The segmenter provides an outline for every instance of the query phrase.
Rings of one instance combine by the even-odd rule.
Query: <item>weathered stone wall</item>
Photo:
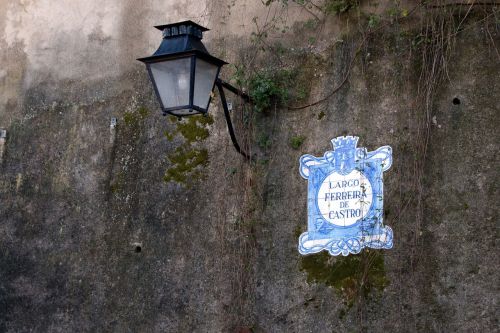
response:
[[[490,5],[464,6],[454,1],[436,2],[436,7],[418,7],[418,2],[368,1],[327,1],[304,7],[300,2],[218,1],[60,1],[0,0],[0,125],[8,134],[0,149],[0,332],[489,332],[498,328],[497,207],[493,200],[498,193],[499,55],[498,7]],[[298,235],[306,228],[306,182],[298,173],[298,158],[305,153],[320,155],[330,148],[330,139],[342,134],[360,135],[359,145],[372,150],[384,144],[393,146],[394,164],[385,176],[385,223],[394,229],[395,247],[387,251],[366,251],[362,255],[335,258],[323,254],[301,257],[297,250]],[[242,144],[256,156],[256,163],[247,163],[233,150],[219,105],[211,105],[211,117],[177,121],[162,117],[144,67],[134,59],[152,53],[160,41],[160,33],[151,26],[189,18],[212,29],[203,39],[212,53],[236,65],[226,67],[222,77],[245,88],[263,103],[258,111],[242,104],[232,95],[237,132]],[[255,92],[265,84],[275,87],[270,99]],[[118,118],[116,128],[109,127],[112,117]]]

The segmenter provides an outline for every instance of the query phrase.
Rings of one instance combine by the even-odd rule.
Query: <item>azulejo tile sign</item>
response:
[[[303,155],[300,159],[300,173],[302,177],[308,180],[308,231],[299,236],[299,253],[304,254],[311,254],[326,250],[332,255],[343,255],[356,254],[366,247],[378,249],[391,249],[393,244],[393,233],[391,227],[383,225],[383,172],[389,169],[392,163],[392,150],[390,146],[383,146],[373,151],[357,147],[358,137],[354,136],[341,136],[331,140],[334,150],[326,152],[323,157],[318,158],[311,155]]]

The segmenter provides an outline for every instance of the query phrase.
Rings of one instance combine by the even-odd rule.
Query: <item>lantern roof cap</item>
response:
[[[167,28],[176,27],[178,27],[182,25],[188,26],[192,26],[197,28],[201,30],[202,31],[206,31],[211,30],[198,24],[190,20],[187,20],[183,21],[169,24],[153,26],[157,29],[162,31]]]
[[[162,25],[155,26],[155,28],[162,31],[164,39],[169,38],[185,35],[192,36],[196,38],[202,39],[204,31],[210,30],[190,20],[185,20],[187,21],[178,22],[170,24]]]
[[[210,30],[189,20],[170,24],[154,26],[163,32],[163,39],[159,47],[152,56],[136,59],[138,60],[147,63],[166,60],[195,54],[207,60],[220,66],[228,63],[211,55],[207,50],[201,40],[203,31],[207,31]]]

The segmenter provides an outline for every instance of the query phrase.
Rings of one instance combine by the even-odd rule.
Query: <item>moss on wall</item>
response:
[[[208,138],[209,134],[208,126],[212,125],[214,121],[211,115],[195,115],[183,120],[179,120],[175,117],[169,117],[170,122],[174,123],[176,127],[173,132],[165,132],[165,135],[169,141],[173,141],[177,133],[184,139],[183,143],[174,150],[174,152],[167,157],[172,165],[165,171],[164,182],[174,182],[182,184],[189,187],[196,181],[204,178],[203,167],[206,167],[209,161],[208,151],[203,148],[192,147],[194,144],[202,142]]]
[[[139,107],[139,108],[133,111],[129,111],[125,112],[124,117],[123,115],[124,122],[127,126],[131,127],[135,127],[149,115],[150,113],[148,109],[144,107]]]
[[[205,167],[208,163],[208,151],[205,149],[190,149],[184,146],[182,146],[175,149],[174,153],[168,157],[169,161],[174,165],[167,169],[165,173],[164,179],[166,182],[173,181],[187,185],[189,180],[195,180],[203,178],[204,174],[200,168],[201,167]]]
[[[175,124],[176,127],[174,131],[170,133],[166,132],[165,135],[170,142],[174,139],[175,135],[180,134],[184,139],[187,144],[191,144],[196,142],[200,142],[208,138],[209,134],[208,126],[213,124],[214,121],[211,115],[196,115],[180,120],[173,116],[168,117],[170,122]]]
[[[332,257],[326,252],[306,256],[301,258],[300,263],[300,270],[307,273],[307,281],[310,283],[322,283],[333,288],[341,295],[348,306],[352,306],[359,295],[365,297],[373,291],[381,291],[386,287],[389,282],[386,277],[384,266],[384,256],[382,252],[371,250],[365,250],[361,254],[346,256]]]

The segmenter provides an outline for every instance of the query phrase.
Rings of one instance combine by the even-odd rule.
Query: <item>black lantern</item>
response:
[[[207,113],[211,95],[221,67],[227,63],[209,54],[201,41],[203,32],[207,29],[191,21],[185,21],[177,23],[154,27],[163,32],[163,40],[158,49],[152,56],[138,59],[146,64],[152,82],[157,96],[160,102],[164,115],[169,114],[180,117],[203,113]]]
[[[249,161],[253,158],[243,151],[238,144],[231,121],[229,108],[225,97],[224,88],[239,96],[247,102],[251,102],[251,98],[245,93],[228,83],[218,78],[220,69],[226,62],[210,55],[201,41],[203,32],[207,29],[191,21],[185,21],[177,23],[154,27],[163,32],[163,40],[158,49],[152,56],[136,59],[146,64],[147,68],[157,96],[160,102],[164,115],[169,114],[180,117],[207,113],[214,85],[217,86],[230,136],[235,149]]]

